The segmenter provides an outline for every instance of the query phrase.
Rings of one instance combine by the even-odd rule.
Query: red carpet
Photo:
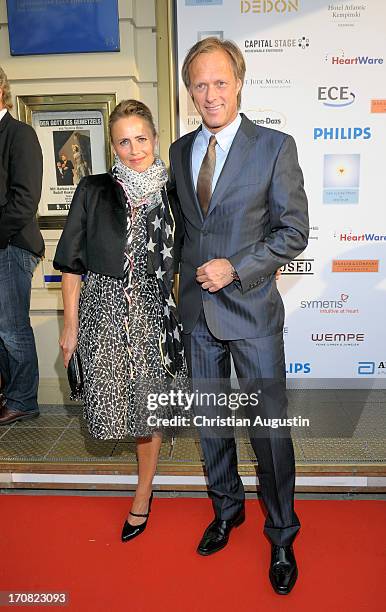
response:
[[[69,591],[71,603],[60,609],[80,612],[108,611],[115,612],[183,612],[274,611],[299,612],[354,612],[364,610],[377,612],[385,609],[386,583],[385,544],[385,502],[378,501],[298,501],[295,506],[303,525],[295,546],[300,572],[299,580],[292,593],[286,597],[275,595],[268,581],[269,544],[262,534],[263,516],[258,501],[247,501],[247,521],[232,532],[230,542],[224,550],[211,557],[201,557],[194,552],[203,530],[212,517],[210,502],[204,499],[154,499],[151,517],[146,532],[134,541],[120,544],[120,530],[129,506],[129,500],[121,497],[67,497],[2,495],[1,500],[0,591]],[[59,609],[55,606],[28,606],[35,610]]]

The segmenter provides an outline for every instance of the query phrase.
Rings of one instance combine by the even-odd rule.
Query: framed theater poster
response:
[[[16,99],[19,119],[31,125],[36,131],[43,153],[43,181],[42,194],[38,210],[39,226],[46,229],[62,229],[75,190],[80,180],[87,175],[106,172],[112,163],[112,154],[108,131],[108,117],[116,102],[116,94],[85,94],[81,95],[20,96]]]

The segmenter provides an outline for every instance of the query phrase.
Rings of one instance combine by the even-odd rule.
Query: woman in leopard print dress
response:
[[[167,173],[164,163],[155,157],[157,138],[153,120],[149,109],[138,101],[128,100],[120,103],[111,114],[109,122],[111,141],[116,154],[112,171],[104,175],[90,176],[82,179],[74,196],[66,224],[55,255],[54,266],[63,272],[64,327],[60,342],[66,367],[76,347],[80,356],[84,375],[84,388],[81,395],[84,407],[83,412],[91,435],[99,439],[121,439],[129,435],[136,437],[139,477],[138,486],[122,536],[124,542],[143,532],[150,507],[152,482],[156,468],[161,441],[161,432],[153,424],[149,424],[148,393],[166,390],[171,379],[183,380],[186,375],[180,331],[174,300],[172,296],[174,220],[166,194]],[[152,416],[160,417],[171,416],[169,407],[159,408]],[[81,290],[81,275],[85,272],[86,280]]]

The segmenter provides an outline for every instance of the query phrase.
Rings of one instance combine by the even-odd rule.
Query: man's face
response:
[[[238,112],[237,103],[237,97],[242,85],[241,81],[235,77],[230,59],[226,51],[219,50],[208,53],[201,53],[192,62],[189,69],[190,83],[189,92],[193,99],[194,105],[201,116],[205,125],[214,133],[219,131],[231,123],[236,117]]]

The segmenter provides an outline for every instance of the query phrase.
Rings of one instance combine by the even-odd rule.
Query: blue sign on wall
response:
[[[118,12],[118,0],[7,0],[7,8],[11,55],[25,55],[120,51]]]

